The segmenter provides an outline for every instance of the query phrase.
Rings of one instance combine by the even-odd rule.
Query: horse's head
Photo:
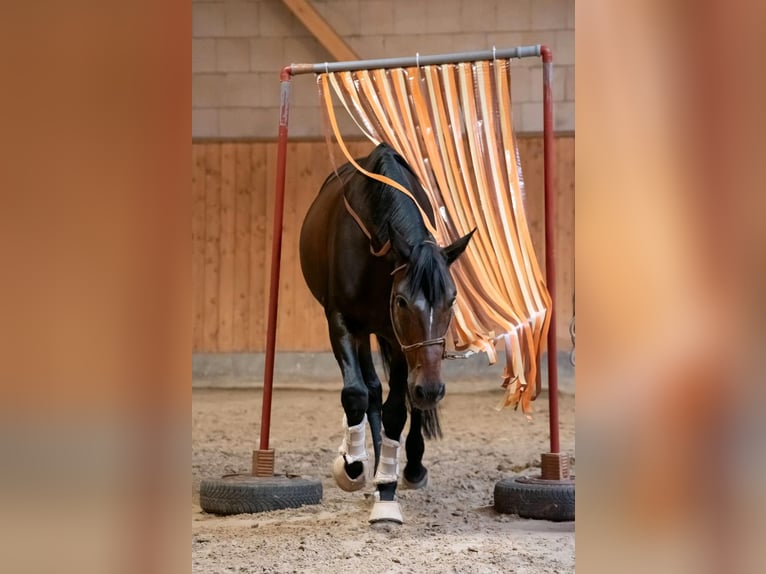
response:
[[[445,394],[445,386],[441,378],[441,362],[444,354],[446,334],[452,317],[457,292],[448,267],[463,253],[472,235],[473,231],[443,249],[434,242],[428,240],[412,246],[392,235],[392,243],[396,257],[402,262],[394,269],[390,305],[391,319],[395,335],[406,357],[408,368],[408,393],[413,406],[421,410],[432,410]]]

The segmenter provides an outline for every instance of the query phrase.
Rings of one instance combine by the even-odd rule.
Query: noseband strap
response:
[[[446,340],[444,336],[439,338],[419,342],[409,345],[401,345],[401,341],[400,343],[402,351],[406,352],[415,350],[423,347],[435,345],[442,345],[446,346]],[[398,335],[395,330],[395,335],[397,335],[398,340]]]

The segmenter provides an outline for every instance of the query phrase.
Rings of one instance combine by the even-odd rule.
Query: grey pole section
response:
[[[305,74],[316,74],[334,72],[357,71],[369,69],[388,69],[392,68],[459,63],[478,61],[484,61],[498,58],[502,59],[534,57],[541,56],[541,45],[533,45],[506,49],[466,52],[408,57],[364,60],[341,62],[331,62],[308,64],[292,64],[288,67],[292,75]]]

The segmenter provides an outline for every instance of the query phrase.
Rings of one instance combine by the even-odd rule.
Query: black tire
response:
[[[494,507],[496,511],[505,514],[516,514],[523,518],[527,518],[554,521],[575,521],[575,491],[574,480],[554,481],[531,477],[514,477],[499,480],[496,484],[494,491]]]
[[[296,508],[303,505],[320,504],[323,493],[321,481],[300,477],[277,476],[271,477],[256,477],[249,475],[230,475],[217,479],[202,480],[200,487],[200,507],[207,512],[222,515],[263,512],[288,508]]]

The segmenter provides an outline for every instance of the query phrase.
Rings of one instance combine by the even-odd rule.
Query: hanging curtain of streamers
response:
[[[446,245],[477,227],[467,250],[451,269],[459,294],[448,338],[449,351],[462,355],[485,351],[491,364],[496,362],[496,343],[503,341],[507,360],[504,383],[506,390],[503,406],[521,406],[525,414],[540,390],[540,364],[550,322],[551,300],[534,253],[523,205],[521,170],[512,126],[510,92],[511,71],[508,59],[484,62],[319,74],[318,83],[328,126],[348,160],[371,178],[380,178],[363,170],[351,157],[338,128],[333,96],[345,108],[364,135],[376,144],[385,142],[405,158],[423,184],[436,215],[435,229],[424,216],[424,222],[440,245]]]

